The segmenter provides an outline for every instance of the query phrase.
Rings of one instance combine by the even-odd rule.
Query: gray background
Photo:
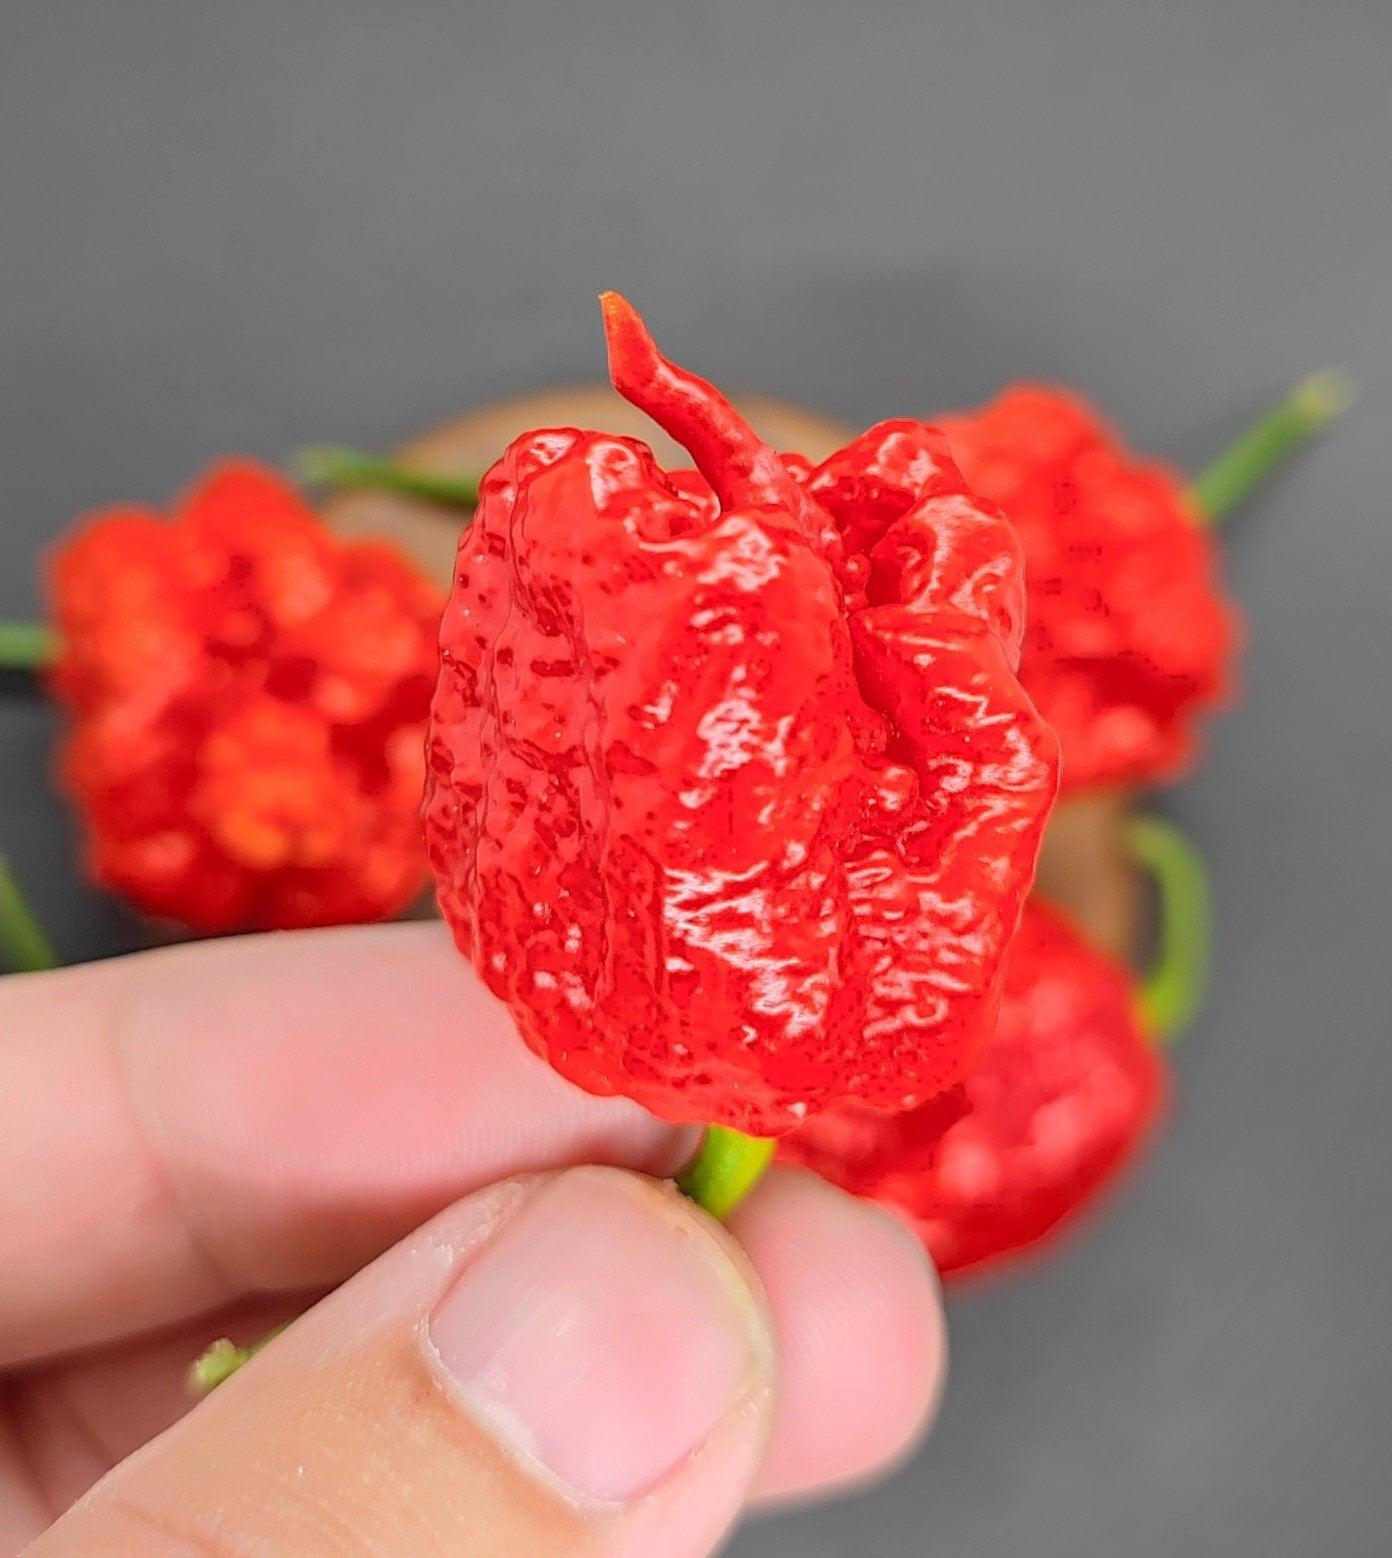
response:
[[[1216,877],[1220,961],[1208,1013],[1179,1056],[1183,1091],[1171,1132],[1123,1209],[1067,1260],[954,1307],[955,1374],[937,1436],[893,1484],[844,1504],[755,1523],[734,1543],[740,1554],[1104,1555],[1385,1553],[1392,1533],[1389,1189],[1392,1185],[1388,795],[1392,205],[1392,11],[1385,0],[933,5],[920,0],[525,3],[32,3],[0,5],[0,377],[0,617],[34,610],[36,554],[78,509],[122,497],[161,499],[215,452],[239,448],[275,457],[307,438],[382,443],[474,400],[600,369],[595,291],[630,289],[673,350],[729,383],[789,395],[856,419],[973,399],[1015,373],[1053,374],[1087,386],[1146,446],[1197,462],[1288,379],[1331,360],[1355,370],[1365,393],[1347,427],[1288,474],[1231,534],[1231,578],[1253,622],[1244,705],[1216,728],[1204,771],[1166,802],[1210,852]],[[0,696],[0,834],[71,960],[130,946],[138,930],[79,883],[60,807],[44,788],[51,717],[12,688]]]

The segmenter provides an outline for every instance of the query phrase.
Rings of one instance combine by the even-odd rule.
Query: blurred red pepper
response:
[[[1017,541],[996,510],[969,493],[936,432],[916,421],[882,423],[815,470],[790,471],[711,386],[662,359],[633,309],[611,293],[604,301],[612,374],[617,388],[689,449],[703,473],[666,477],[638,441],[569,430],[524,435],[485,477],[442,628],[442,672],[433,707],[425,824],[442,907],[462,948],[514,1013],[529,1045],[586,1090],[629,1095],[658,1115],[772,1137],[837,1102],[900,1110],[936,1094],[959,1077],[993,1020],[1004,964],[1056,784],[1056,748],[1014,675],[1024,610]]]
[[[1158,1046],[1192,1022],[1207,982],[1209,896],[1204,862],[1182,834],[1156,816],[1141,816],[1127,825],[1128,848],[1155,888],[1156,954],[1139,982],[1121,962],[1089,943],[1063,915],[1033,898],[1010,951],[1004,994],[995,1031],[961,1085],[923,1106],[888,1119],[851,1107],[827,1113],[779,1144],[780,1159],[813,1169],[850,1192],[878,1200],[911,1222],[947,1280],[1005,1266],[1055,1241],[1078,1223],[1132,1164],[1154,1132],[1169,1090],[1169,1069]]]
[[[291,486],[268,469],[234,461],[213,468],[177,503],[170,519],[143,508],[108,509],[91,517],[52,556],[51,581],[57,648],[50,681],[73,720],[62,753],[62,778],[85,820],[88,859],[96,879],[146,912],[207,932],[345,923],[390,917],[417,896],[427,877],[418,817],[425,722],[435,667],[440,594],[394,547],[336,541]]]
[[[1026,560],[1028,619],[1020,676],[1047,720],[1060,735],[1064,792],[1107,785],[1153,783],[1181,773],[1193,754],[1200,721],[1232,691],[1232,663],[1239,637],[1237,612],[1221,587],[1217,544],[1202,523],[1184,477],[1167,465],[1132,454],[1109,424],[1079,396],[1060,387],[1018,383],[976,411],[939,418],[955,458],[972,485],[1003,507],[1021,535]]]
[[[994,1033],[965,1079],[948,1093],[912,1111],[888,1119],[850,1110],[824,1115],[779,1145],[779,1160],[809,1167],[854,1194],[873,1198],[905,1216],[924,1241],[943,1277],[951,1280],[1010,1262],[1046,1243],[1087,1211],[1135,1158],[1156,1127],[1168,1090],[1167,1066],[1142,1026],[1132,978],[1122,965],[1089,945],[1062,917],[1035,900],[1030,902],[1010,954],[1004,994]]]

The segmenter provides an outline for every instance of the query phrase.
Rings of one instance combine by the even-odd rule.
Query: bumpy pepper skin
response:
[[[425,885],[426,869],[418,816],[425,724],[436,661],[440,595],[393,547],[373,543],[343,544],[330,535],[297,493],[273,472],[245,462],[211,468],[177,504],[170,518],[137,507],[96,513],[56,550],[49,578],[60,650],[51,681],[72,718],[61,761],[62,779],[84,818],[89,865],[97,880],[148,913],[206,933],[356,922],[385,918],[403,909]]]
[[[817,468],[778,459],[709,385],[661,359],[633,310],[610,295],[605,314],[615,385],[690,449],[702,473],[663,474],[641,442],[568,429],[520,437],[484,479],[441,630],[442,670],[432,711],[425,822],[441,907],[460,945],[513,1012],[529,1045],[587,1091],[629,1096],[661,1117],[778,1136],[828,1106],[854,1098],[872,1109],[900,1109],[938,1093],[958,1078],[994,1017],[1001,975],[1056,784],[1056,748],[1015,678],[1023,604],[1017,541],[997,511],[969,494],[937,434],[917,422],[884,423]]]
[[[780,1160],[806,1165],[850,1192],[878,1200],[900,1213],[916,1228],[945,1279],[959,1278],[1011,1263],[1062,1236],[1112,1186],[1150,1138],[1169,1094],[1166,1063],[1141,1026],[1133,982],[1124,967],[1088,944],[1061,916],[1032,899],[1012,948],[996,1030],[961,1085],[916,1110],[889,1119],[851,1110],[825,1115],[779,1145]]]
[[[1215,539],[1196,519],[1184,480],[1165,465],[1134,455],[1105,421],[1079,397],[1058,387],[1028,383],[1012,386],[980,410],[937,418],[964,475],[977,490],[1001,505],[1022,536],[1030,598],[1020,677],[1062,742],[1064,791],[1171,780],[1190,764],[1201,718],[1231,692],[1231,663],[1239,635],[1235,610],[1222,592]]]

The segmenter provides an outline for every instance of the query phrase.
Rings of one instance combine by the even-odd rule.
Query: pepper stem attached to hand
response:
[[[726,1218],[755,1186],[772,1160],[776,1144],[774,1140],[751,1137],[724,1127],[712,1126],[707,1129],[698,1157],[678,1182],[680,1190],[718,1220]]]
[[[1354,386],[1347,376],[1336,370],[1324,370],[1308,376],[1240,434],[1205,467],[1192,482],[1190,492],[1204,524],[1221,524],[1275,469],[1313,437],[1339,417],[1354,400]]]
[[[1139,1005],[1148,1030],[1167,1041],[1191,1023],[1203,1000],[1209,973],[1211,909],[1208,873],[1201,854],[1179,830],[1153,814],[1134,817],[1127,828],[1130,851],[1154,882],[1157,908],[1156,954],[1140,988]]]
[[[54,659],[57,647],[56,635],[44,625],[31,623],[0,621],[0,670],[41,670]]]
[[[362,490],[385,490],[443,506],[473,508],[478,502],[479,482],[478,476],[434,474],[413,469],[386,458],[340,446],[312,446],[300,450],[293,456],[292,464],[300,479],[308,484]]]
[[[3,856],[0,856],[0,957],[8,971],[17,973],[41,971],[58,967],[58,960],[53,945],[20,891]]]

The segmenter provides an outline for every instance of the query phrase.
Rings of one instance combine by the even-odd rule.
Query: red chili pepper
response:
[[[1208,973],[1209,896],[1205,863],[1180,832],[1156,816],[1140,816],[1127,825],[1128,849],[1155,885],[1155,954],[1139,984],[1122,964],[1088,942],[1064,916],[1032,899],[1011,952],[997,1029],[961,1086],[931,1103],[888,1120],[853,1107],[825,1115],[778,1145],[783,1159],[810,1167],[848,1190],[880,1201],[909,1219],[949,1280],[990,1267],[1001,1267],[1054,1241],[1080,1220],[1135,1159],[1156,1125],[1169,1089],[1169,1070],[1156,1046],[1189,1025],[1201,1001]]]
[[[997,511],[970,494],[935,431],[911,420],[877,426],[799,482],[710,385],[663,359],[633,308],[611,293],[603,300],[614,384],[690,450],[705,479],[664,476],[638,441],[565,429],[520,437],[484,479],[442,628],[442,672],[433,707],[425,822],[441,905],[462,948],[512,1010],[529,1045],[584,1089],[630,1096],[658,1115],[772,1137],[847,1099],[884,1111],[916,1104],[955,1082],[988,1029],[1056,780],[1056,746],[1015,679],[1024,601],[1016,539]]]
[[[145,911],[207,932],[356,922],[392,916],[421,890],[426,874],[417,810],[423,775],[421,750],[436,657],[439,594],[393,547],[338,542],[285,481],[252,463],[226,463],[209,471],[165,518],[144,508],[113,509],[96,514],[54,554],[51,581],[58,646],[51,682],[73,717],[62,760],[62,777],[84,816],[90,865],[98,880]]]
[[[1030,597],[1021,678],[1061,740],[1065,791],[1105,785],[1148,783],[1172,778],[1186,766],[1194,751],[1198,724],[1233,689],[1231,664],[1239,637],[1237,612],[1222,590],[1216,546],[1180,473],[1128,451],[1116,431],[1076,394],[1048,385],[1018,384],[974,412],[940,418],[955,458],[972,485],[1003,507],[1022,536]]]
[[[1062,917],[1032,900],[1010,954],[1005,990],[995,1031],[965,1079],[952,1091],[913,1111],[886,1120],[857,1110],[825,1115],[779,1145],[779,1159],[807,1166],[851,1192],[881,1201],[907,1218],[923,1239],[944,1277],[952,1279],[1007,1263],[1048,1243],[1089,1209],[1136,1157],[1156,1126],[1168,1091],[1167,1066],[1141,1024],[1133,980],[1125,968],[1088,944]]]

